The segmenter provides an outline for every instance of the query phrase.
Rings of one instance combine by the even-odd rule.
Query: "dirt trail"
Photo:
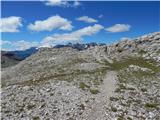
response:
[[[103,120],[107,118],[106,107],[108,107],[109,102],[109,98],[112,96],[114,96],[114,91],[116,87],[116,83],[117,75],[115,71],[109,71],[104,78],[102,85],[100,87],[100,93],[95,97],[95,101],[91,107],[90,105],[91,109],[87,111],[88,115],[85,117],[89,120]]]

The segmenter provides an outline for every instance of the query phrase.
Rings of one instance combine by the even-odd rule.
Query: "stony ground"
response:
[[[110,98],[111,101],[109,110],[112,111],[110,115],[114,118],[116,118],[120,120],[126,120],[124,119],[133,120],[159,120],[160,118],[160,76],[160,68],[156,67],[156,64],[153,65],[151,62],[147,61],[142,61],[145,62],[137,67],[137,65],[130,67],[132,65],[126,66],[128,61],[126,61],[123,63],[121,63],[121,67],[125,67],[118,70],[118,82],[117,87],[115,91],[115,96],[111,97]],[[144,69],[144,65],[149,67]],[[124,63],[126,67],[123,66]],[[140,62],[138,59],[137,62],[139,61],[140,64]],[[133,64],[135,64],[134,61]]]
[[[1,83],[2,87],[1,92],[1,112],[2,120],[159,120],[160,118],[160,33],[153,33],[136,39],[132,41],[124,41],[108,46],[98,46],[92,47],[86,50],[80,51],[70,48],[61,48],[57,49],[47,48],[42,49],[25,60],[14,66],[9,68],[5,68],[2,72],[2,79]]]

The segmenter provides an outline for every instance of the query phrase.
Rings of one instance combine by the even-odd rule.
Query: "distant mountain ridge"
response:
[[[25,50],[21,50],[11,51],[7,53],[12,53],[16,55],[22,59],[22,60],[37,52],[39,50],[35,47],[31,47],[31,48]]]
[[[91,47],[97,46],[100,45],[98,46],[107,45],[103,43],[98,43],[93,42],[84,44],[77,43],[75,44],[69,43],[65,45],[57,45],[52,48],[57,48],[70,47],[74,49],[80,50],[84,50]]]

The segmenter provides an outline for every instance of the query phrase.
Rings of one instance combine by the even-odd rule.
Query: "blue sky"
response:
[[[72,2],[64,2],[57,0],[59,2],[44,2],[40,1],[34,2],[2,2],[2,17],[1,40],[2,49],[9,50],[21,49],[26,49],[33,46],[47,46],[69,42],[82,42],[86,43],[91,42],[105,43],[109,44],[119,40],[123,38],[134,38],[146,34],[154,32],[160,31],[160,2],[128,2],[130,1],[122,2],[93,1],[87,2],[88,1]],[[37,21],[41,22],[36,24],[36,20]]]

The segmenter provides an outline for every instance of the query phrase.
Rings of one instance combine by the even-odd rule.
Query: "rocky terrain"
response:
[[[9,53],[5,51],[1,51],[1,67],[3,68],[15,65],[19,63],[22,59],[15,54],[13,53]]]
[[[2,69],[8,67],[13,66],[17,64],[21,61],[33,54],[37,52],[38,50],[39,49],[35,47],[31,47],[31,48],[24,50],[10,51],[1,51],[1,65]]]
[[[49,48],[42,48],[37,52],[14,66],[6,68],[2,71],[1,82],[1,114],[2,120],[159,120],[160,118],[160,33],[156,32],[131,40],[120,41],[120,42],[110,45],[96,45],[80,51],[71,47]]]

